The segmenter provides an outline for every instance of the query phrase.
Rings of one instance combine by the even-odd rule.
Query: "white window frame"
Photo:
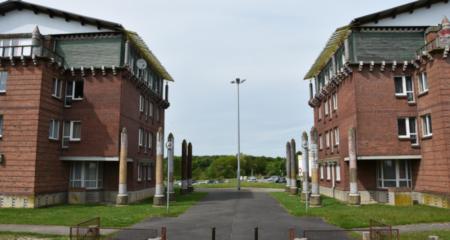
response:
[[[338,104],[337,100],[338,102],[337,97],[337,93],[334,93],[332,96],[333,106],[333,110],[335,110],[335,112],[338,108]]]
[[[425,137],[431,137],[433,135],[432,132],[432,123],[431,114],[426,114],[421,116],[422,126],[422,136]]]
[[[148,143],[147,144],[148,138],[148,132],[144,130],[143,133],[143,143],[144,153],[147,153]]]
[[[412,94],[412,100],[409,100],[408,98],[408,103],[413,103],[415,102],[414,89],[414,81],[413,81],[411,76],[408,76],[404,75],[402,76],[395,76],[394,79],[394,87],[395,85],[395,79],[397,78],[401,78],[402,80],[402,91],[401,93],[397,93],[396,91],[395,95],[401,97],[408,96],[408,93]],[[408,77],[409,78],[411,82],[411,87],[412,89],[408,91],[407,89],[407,85],[406,81]]]
[[[0,114],[0,140],[3,136],[3,134],[4,128],[3,130],[4,124],[4,119],[3,115]]]
[[[319,149],[322,150],[323,148],[323,135],[319,135]]]
[[[1,82],[5,83],[2,85],[4,85],[4,89],[0,89],[0,93],[6,93],[7,89],[8,76],[8,72],[6,71],[0,71],[0,82]]]
[[[153,103],[150,99],[149,104],[149,116],[152,117],[153,117],[153,110],[154,108]]]
[[[385,189],[390,187],[385,186],[386,181],[387,182],[391,182],[395,181],[395,187],[400,187],[400,181],[404,181],[408,182],[406,187],[411,188],[412,186],[412,175],[411,162],[407,160],[384,160],[382,161],[378,161],[377,164],[377,187],[380,188]],[[386,161],[393,161],[393,162],[395,169],[395,179],[384,179],[383,164]],[[400,178],[400,166],[399,162],[401,161],[405,161],[405,172],[406,178]]]
[[[140,163],[138,163],[138,167],[137,172],[138,170],[137,177],[137,181],[140,182],[142,181],[142,164]]]
[[[140,112],[144,112],[144,98],[141,94],[139,97],[139,110]]]
[[[330,131],[327,131],[325,134],[325,138],[326,148],[330,148]]]
[[[103,163],[99,162],[73,162],[71,166],[70,173],[70,177],[69,181],[71,187],[74,187],[74,182],[80,182],[80,187],[83,188],[90,190],[98,189],[102,189],[103,187],[103,173],[104,169],[103,166],[99,166]],[[85,179],[86,173],[86,169],[88,164],[93,164],[91,163],[95,163],[97,172],[96,175],[96,180],[87,180]],[[75,174],[75,169],[74,165],[76,164],[80,164],[81,166],[81,170],[80,179],[75,179],[73,178]],[[95,187],[86,187],[86,182],[93,182],[91,181],[95,181]]]
[[[335,146],[339,146],[339,128],[335,128],[334,131],[334,136]]]
[[[62,80],[61,80],[57,78],[53,78],[52,87],[52,96],[58,99],[61,99],[62,97]]]
[[[147,141],[148,149],[152,150],[150,149],[152,149],[153,139],[153,134],[152,132],[148,132],[148,139]]]
[[[72,120],[74,121],[70,121],[70,141],[81,141],[81,121],[79,120]],[[74,127],[75,123],[79,123],[80,125],[80,137],[78,138],[74,138]]]
[[[340,165],[336,165],[335,168],[335,173],[336,171],[335,177],[336,175],[336,181],[341,181],[341,174]]]
[[[325,107],[324,105],[325,109],[325,116],[328,116],[329,112],[328,104],[328,100],[327,99],[324,103]]]
[[[138,145],[139,147],[143,147],[143,129],[141,128],[139,128],[138,133]]]
[[[52,119],[50,120],[49,131],[49,139],[54,140],[59,140],[60,122],[59,120]]]
[[[318,107],[318,119],[321,120],[322,118],[322,105]]]
[[[417,142],[411,144],[415,146],[419,144],[418,140],[417,131],[418,131],[417,126],[417,119],[414,117],[402,117],[397,119],[397,125],[398,125],[398,120],[401,120],[405,121],[406,135],[398,135],[398,138],[403,139],[412,139],[412,136],[415,136]],[[414,119],[414,126],[415,132],[413,132],[415,133],[411,132],[410,120],[413,119]]]
[[[72,82],[72,91],[71,95],[67,95],[67,88],[66,91],[66,97],[70,97],[73,101],[79,101],[83,100],[84,96],[84,82],[83,85],[83,97],[75,97],[76,82],[83,82],[81,81],[74,80],[71,80],[67,81],[67,83],[66,87],[68,88],[70,82],[71,84]]]
[[[327,169],[326,168],[327,175],[327,180],[331,180],[331,165],[329,164],[328,163],[326,167]]]
[[[144,113],[147,118],[149,114],[148,111],[149,100],[148,98],[144,98]]]
[[[320,179],[323,180],[324,178],[324,170],[323,165],[320,165]]]
[[[428,92],[429,88],[428,83],[428,77],[426,72],[421,72],[418,77],[418,81],[419,91],[420,95],[422,93]]]
[[[152,179],[152,169],[151,164],[148,164],[147,167],[147,181],[151,181]]]

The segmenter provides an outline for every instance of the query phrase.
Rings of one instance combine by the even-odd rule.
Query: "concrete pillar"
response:
[[[309,146],[308,140],[308,136],[306,132],[303,132],[302,137],[302,145],[303,149],[302,162],[302,172],[303,170],[302,179],[302,191],[301,198],[302,200],[306,200],[309,194],[309,190],[308,175],[309,171],[308,167],[309,155],[309,151],[308,144]]]
[[[194,189],[192,183],[192,145],[190,142],[188,145],[187,164],[188,184],[188,192],[193,192]]]
[[[290,161],[291,165],[290,172],[291,183],[290,184],[290,193],[294,195],[297,194],[297,183],[296,168],[298,160],[297,161],[296,147],[296,143],[294,139],[291,139],[290,150]]]
[[[158,206],[164,206],[164,194],[163,173],[163,160],[164,142],[163,131],[162,127],[159,127],[157,134],[156,158],[156,174],[155,193],[153,201],[153,205]]]
[[[171,201],[175,201],[174,182],[174,137],[172,133],[170,133],[168,137],[168,141],[167,146],[168,150],[167,154],[167,158],[168,162],[167,161],[168,173],[168,178],[169,182],[168,186],[169,194],[169,198]]]
[[[127,153],[128,145],[127,136],[127,132],[126,128],[123,128],[121,133],[120,146],[119,172],[119,179],[118,194],[116,200],[116,204],[120,205],[124,205],[128,204],[127,182]]]
[[[291,179],[290,174],[291,176],[291,159],[290,161],[291,151],[290,142],[287,142],[286,145],[286,192],[288,192],[290,191]]]
[[[187,167],[187,144],[186,140],[183,140],[182,145],[181,164],[181,185],[182,183],[181,189],[181,193],[186,193],[188,192]]]
[[[318,146],[317,148],[318,136],[317,129],[313,127],[310,134],[311,138],[311,144],[310,148],[312,160],[312,186],[310,200],[310,206],[313,207],[317,207],[321,206],[321,200],[319,184],[319,174],[318,153]]]
[[[360,205],[360,195],[358,190],[357,179],[357,167],[356,146],[356,132],[355,128],[351,128],[348,133],[349,159],[350,171],[349,169],[350,181],[350,191],[348,200],[351,205]]]

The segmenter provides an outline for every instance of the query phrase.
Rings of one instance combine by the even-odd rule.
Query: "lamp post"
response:
[[[231,82],[232,84],[236,84],[237,88],[237,133],[237,158],[237,190],[240,190],[240,100],[239,85],[245,82],[246,81],[245,79],[235,78],[237,79]]]

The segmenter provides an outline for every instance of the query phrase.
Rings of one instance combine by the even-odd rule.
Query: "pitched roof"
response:
[[[310,79],[316,76],[326,65],[330,59],[335,53],[343,43],[349,35],[351,31],[351,27],[352,26],[348,25],[337,29],[332,35],[325,46],[321,53],[316,60],[304,78],[305,79]]]
[[[137,33],[129,31],[122,26],[121,24],[81,15],[48,7],[32,3],[30,3],[20,0],[8,0],[0,3],[0,15],[3,15],[8,12],[16,10],[21,10],[25,9],[30,10],[36,13],[43,13],[47,14],[51,17],[60,17],[69,20],[77,21],[81,23],[96,26],[100,29],[102,28],[114,31],[123,32],[127,37],[154,69],[156,71],[166,80],[170,81],[174,81],[173,79],[164,67],[148,47],[143,40]]]
[[[338,28],[333,34],[322,51],[317,59],[303,79],[310,79],[316,76],[325,66],[333,55],[349,35],[352,27],[359,26],[366,23],[375,22],[381,19],[395,16],[402,13],[408,12],[412,12],[416,9],[424,7],[428,7],[436,3],[442,2],[446,2],[449,0],[419,0],[406,4],[402,5],[382,11],[371,14],[357,18],[353,19],[350,24],[344,27]]]

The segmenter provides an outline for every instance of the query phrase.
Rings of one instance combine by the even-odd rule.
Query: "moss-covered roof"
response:
[[[313,78],[319,74],[320,72],[326,65],[330,59],[344,42],[349,35],[351,31],[351,27],[352,26],[348,25],[343,27],[338,28],[333,34],[328,41],[325,47],[320,54],[304,78],[305,79],[309,79]]]
[[[136,33],[131,31],[125,31],[127,38],[133,46],[137,48],[140,53],[141,53],[143,58],[148,62],[149,62],[152,67],[156,71],[161,75],[163,79],[170,81],[174,81],[172,77],[171,76],[160,62],[152,52],[141,37]]]

